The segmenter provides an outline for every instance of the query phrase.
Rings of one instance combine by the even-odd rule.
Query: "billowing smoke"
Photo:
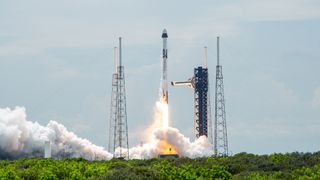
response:
[[[175,152],[181,156],[193,158],[208,156],[213,155],[212,146],[208,140],[205,136],[202,136],[195,141],[191,143],[190,139],[181,134],[178,129],[170,127],[166,128],[158,128],[153,131],[152,137],[150,141],[146,143],[136,147],[134,147],[129,150],[130,158],[137,159],[147,159],[155,157],[162,153],[166,154],[167,153],[171,154],[170,150]],[[165,145],[163,144],[165,141]]]
[[[112,154],[104,150],[104,148],[93,144],[88,140],[77,137],[75,134],[69,131],[61,124],[55,121],[50,121],[47,126],[43,126],[36,122],[31,122],[26,119],[26,115],[25,108],[21,107],[17,107],[12,110],[8,108],[2,109],[0,107],[0,159],[14,159],[22,157],[43,157],[44,153],[44,145],[45,141],[51,141],[52,157],[56,158],[81,157],[90,160],[105,160],[110,159],[114,156]],[[145,144],[130,148],[130,159],[147,159],[156,157],[160,154],[178,154],[181,156],[193,158],[213,155],[212,154],[212,146],[205,136],[199,138],[195,141],[191,143],[190,139],[181,134],[178,129],[170,127],[165,127],[161,122],[163,119],[161,112],[163,108],[158,102],[155,108],[155,118],[154,123],[145,133],[145,135],[148,139]],[[117,148],[116,153],[120,150]]]
[[[26,118],[25,108],[21,107],[17,107],[12,110],[8,108],[2,109],[0,107],[0,159],[13,159],[21,157],[43,157],[44,151],[44,145],[45,141],[51,141],[52,156],[57,158],[74,157],[82,157],[90,160],[111,159],[113,155],[106,151],[101,147],[92,144],[89,140],[80,138],[73,133],[69,131],[61,124],[55,121],[50,121],[46,126],[42,126],[38,123],[29,121]]]
[[[168,112],[163,112],[168,110],[168,107],[164,108],[164,106],[168,106],[167,104],[163,104],[159,100],[156,104],[154,111],[154,121],[152,125],[144,132],[144,136],[148,137],[147,142],[139,146],[134,147],[129,150],[130,158],[137,159],[147,159],[151,158],[156,157],[160,154],[177,154],[181,156],[193,158],[208,156],[213,154],[212,146],[206,136],[202,136],[193,142],[188,138],[181,134],[179,130],[175,128],[168,126],[163,125],[165,124],[169,125],[169,120],[164,115],[168,115]],[[168,122],[164,123],[163,121],[168,121]]]

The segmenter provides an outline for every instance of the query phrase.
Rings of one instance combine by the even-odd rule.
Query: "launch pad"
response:
[[[175,159],[179,158],[179,155],[177,154],[160,154],[159,153],[158,158],[163,159]]]
[[[167,151],[164,153],[160,153],[158,156],[158,158],[163,159],[174,159],[179,158],[179,156],[174,149],[173,151],[172,148],[169,148],[168,151]]]

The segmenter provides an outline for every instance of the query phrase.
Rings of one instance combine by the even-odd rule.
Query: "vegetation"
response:
[[[284,179],[320,179],[320,152],[312,153],[300,153],[296,152],[295,153],[264,155],[257,155],[245,153],[241,153],[228,157],[213,157],[193,159],[186,158],[172,159],[129,160],[129,161],[114,159],[107,161],[89,161],[82,159],[69,159],[59,160],[35,158],[30,159],[26,158],[15,160],[4,160],[0,161],[0,179],[70,179],[251,179],[255,180]]]

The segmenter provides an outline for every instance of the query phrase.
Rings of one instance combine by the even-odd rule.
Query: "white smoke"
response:
[[[147,159],[156,157],[163,151],[160,141],[164,141],[171,145],[170,148],[173,148],[180,156],[192,158],[203,157],[209,156],[213,154],[212,147],[208,140],[205,136],[202,136],[195,141],[191,143],[190,139],[181,134],[178,129],[170,127],[166,128],[158,128],[153,131],[152,137],[150,141],[140,146],[134,147],[129,150],[130,158],[135,159]]]
[[[183,135],[178,129],[171,127],[163,127],[162,120],[163,122],[163,107],[161,106],[160,101],[156,103],[154,110],[154,121],[152,125],[143,133],[146,138],[147,136],[146,143],[129,149],[130,158],[135,159],[147,159],[156,157],[163,152],[163,146],[162,142],[166,142],[166,143],[170,144],[170,148],[174,149],[180,156],[192,158],[203,157],[213,155],[213,150],[212,146],[206,136],[202,136],[193,142],[188,138]]]
[[[52,155],[54,157],[80,157],[91,160],[111,159],[113,155],[106,151],[101,147],[92,144],[89,140],[80,138],[73,133],[69,131],[61,124],[55,121],[50,121],[47,126],[42,126],[38,123],[29,121],[26,118],[25,108],[21,107],[17,107],[12,110],[8,108],[0,109],[0,158],[36,157],[43,156],[44,150],[44,145],[45,141],[51,141]]]
[[[77,137],[74,133],[69,131],[61,124],[55,121],[50,121],[47,126],[43,126],[36,122],[31,122],[26,119],[26,115],[25,108],[21,107],[17,107],[12,110],[10,108],[0,109],[0,159],[7,159],[23,157],[43,157],[44,153],[44,145],[45,141],[51,141],[52,157],[58,158],[75,157],[81,157],[90,160],[105,160],[110,159],[114,156],[112,154],[104,150],[104,148],[93,144],[88,140]],[[156,115],[154,123],[146,132],[145,136],[149,137],[146,143],[129,149],[130,159],[148,159],[156,157],[164,150],[161,142],[165,142],[169,144],[171,148],[175,150],[180,156],[194,158],[213,155],[212,146],[204,135],[193,142],[192,142],[175,128],[171,127],[164,128],[159,125],[159,116]],[[155,112],[157,115],[159,106],[156,106]],[[122,152],[126,153],[127,149],[123,149]],[[117,147],[116,153],[120,150]]]

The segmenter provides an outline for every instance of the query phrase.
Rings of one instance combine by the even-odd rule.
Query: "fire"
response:
[[[157,102],[157,107],[156,120],[157,118],[160,122],[158,127],[160,128],[167,129],[169,126],[169,109],[167,101],[161,100]],[[158,145],[160,152],[158,153],[163,154],[177,154],[177,152],[175,149],[175,147],[170,144],[166,141],[164,140],[160,140],[162,141],[159,141]]]
[[[169,127],[170,126],[169,119],[169,108],[168,104],[165,100],[160,97],[160,100],[156,102],[155,108],[154,121],[152,125],[144,132],[150,136],[146,136],[150,139],[146,140],[148,141],[156,144],[158,151],[157,153],[162,154],[178,154],[177,152],[177,148],[169,143],[166,139],[166,138],[159,140],[154,138],[153,134],[155,130],[162,129],[166,131]]]
[[[174,147],[165,141],[163,141],[163,140],[159,142],[160,155],[161,154],[177,154],[177,152]]]

